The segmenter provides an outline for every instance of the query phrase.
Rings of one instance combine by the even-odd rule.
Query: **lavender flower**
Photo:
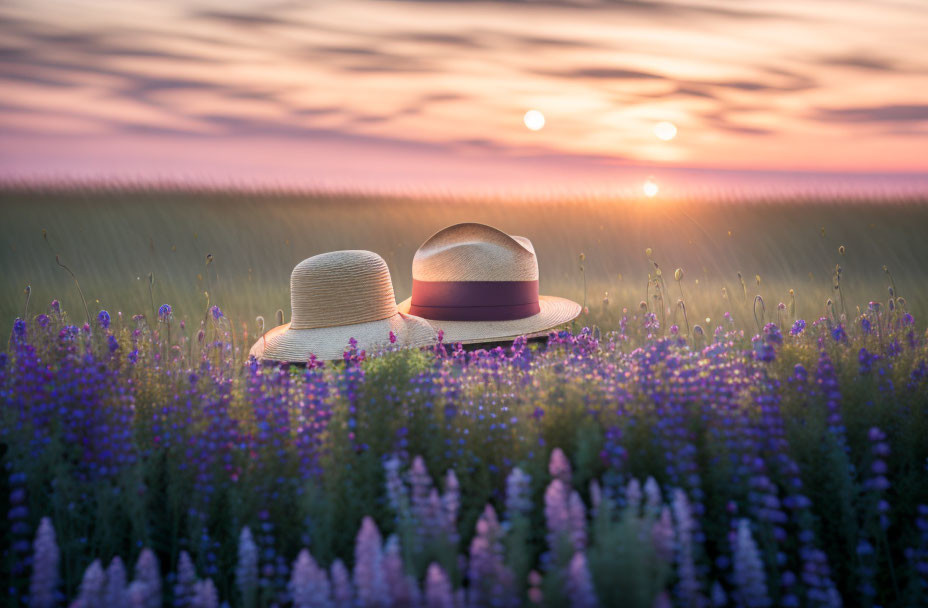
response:
[[[177,608],[186,608],[191,605],[194,599],[195,591],[195,587],[198,581],[196,571],[191,559],[187,551],[181,551],[179,556],[176,579],[174,587],[174,603]]]
[[[456,608],[450,581],[446,573],[438,564],[433,562],[429,566],[426,574],[424,600],[425,600],[425,608]]]
[[[354,594],[347,569],[344,564],[340,559],[336,559],[331,566],[330,576],[332,587],[332,591],[334,602],[336,606],[352,606],[354,601]]]
[[[104,592],[106,580],[104,571],[99,560],[94,560],[85,572],[79,589],[79,593],[75,603],[78,608],[105,608],[104,599]]]
[[[49,518],[43,517],[40,523],[33,546],[33,571],[30,586],[30,596],[29,607],[34,608],[51,608],[58,603],[59,565],[59,551],[56,541],[54,529]]]
[[[695,527],[689,502],[684,492],[677,488],[673,494],[672,509],[676,526],[677,554],[677,568],[679,579],[679,595],[685,605],[701,606],[705,603],[701,593],[701,586],[697,576],[693,551],[693,532]]]
[[[288,588],[292,599],[294,608],[333,608],[330,585],[327,573],[319,567],[307,549],[302,549],[293,565],[291,577]]]
[[[128,602],[127,577],[125,568],[122,561],[119,556],[115,556],[111,561],[106,571],[106,584],[103,596],[103,606],[125,606]]]
[[[514,591],[514,576],[504,563],[504,554],[501,540],[502,532],[495,512],[491,506],[487,505],[477,523],[475,536],[471,543],[469,564],[467,573],[470,584],[468,591],[468,603],[472,606],[512,606],[518,604],[518,598]]]
[[[759,551],[752,537],[748,520],[742,518],[738,523],[736,540],[734,550],[734,580],[741,604],[749,608],[763,608],[771,604],[767,591],[764,568]]]
[[[236,585],[241,595],[243,604],[246,608],[255,607],[258,579],[258,549],[255,543],[249,527],[245,526],[242,530],[239,537],[238,554],[238,559],[235,571]]]
[[[100,310],[97,316],[98,322],[102,329],[106,330],[110,327],[111,321],[109,313],[105,310]]]
[[[146,608],[161,608],[162,604],[162,593],[160,567],[156,556],[150,549],[144,548],[140,554],[135,567],[135,582],[141,583],[144,587],[144,594],[143,603]]]
[[[372,518],[365,516],[356,540],[355,549],[354,586],[357,592],[358,605],[363,608],[370,608],[388,605],[389,592],[383,571],[382,538],[378,529]]]
[[[525,516],[529,514],[532,508],[531,498],[529,497],[531,478],[519,468],[515,466],[507,477],[506,484],[506,516],[507,520],[511,520],[520,515]]]
[[[401,554],[399,541],[397,535],[391,535],[386,542],[383,554],[383,573],[393,606],[413,606],[418,604],[417,594],[418,590],[415,579],[406,574]]]
[[[567,594],[570,599],[570,608],[596,608],[598,604],[591,577],[587,564],[586,556],[582,551],[578,551],[571,560],[568,569],[566,588]]]
[[[212,579],[207,579],[197,583],[195,588],[192,608],[219,608],[218,594]]]

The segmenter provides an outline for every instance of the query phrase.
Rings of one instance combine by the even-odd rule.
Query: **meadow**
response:
[[[3,521],[0,525],[9,605],[94,606],[394,606],[920,606],[928,595],[928,270],[928,206],[919,201],[611,201],[607,200],[493,201],[82,189],[3,192],[3,322],[10,338],[0,362]],[[530,238],[538,251],[543,291],[584,300],[590,310],[539,347],[517,340],[511,347],[467,352],[450,344],[419,351],[359,352],[347,345],[344,361],[293,369],[245,360],[257,316],[289,318],[287,280],[293,263],[336,247],[379,251],[390,265],[399,299],[409,292],[409,265],[416,246],[435,230],[458,221],[482,221]],[[68,271],[55,264],[55,255],[79,278],[87,310]]]

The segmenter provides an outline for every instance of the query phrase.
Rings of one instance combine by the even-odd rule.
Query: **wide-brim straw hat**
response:
[[[493,227],[476,223],[463,223],[446,228],[433,235],[416,252],[413,262],[413,295],[398,305],[399,311],[423,317],[443,333],[445,343],[470,343],[513,339],[519,336],[536,337],[577,317],[582,307],[570,299],[538,294],[538,263],[532,243],[527,238],[509,235]]]
[[[352,338],[357,341],[357,348],[370,353],[389,346],[391,331],[395,338],[395,347],[415,347],[433,344],[437,341],[435,329],[423,319],[398,311],[389,270],[384,260],[375,253],[359,249],[326,253],[309,258],[297,264],[291,275],[291,321],[270,330],[253,345],[250,354],[261,360],[305,362],[313,355],[319,360],[341,359]]]

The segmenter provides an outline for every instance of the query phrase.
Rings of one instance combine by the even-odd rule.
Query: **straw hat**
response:
[[[307,361],[312,353],[320,360],[340,359],[351,338],[357,340],[359,349],[370,351],[389,344],[390,331],[396,336],[396,344],[407,348],[436,343],[435,331],[424,319],[398,312],[389,270],[384,260],[372,251],[349,250],[321,254],[302,261],[293,270],[291,277],[291,322],[272,329],[255,343],[250,352],[255,358],[296,362]]]
[[[445,342],[470,343],[527,336],[543,335],[548,330],[576,318],[581,310],[580,305],[568,299],[539,295],[537,259],[532,244],[527,238],[509,235],[489,226],[475,223],[463,223],[443,229],[428,239],[416,252],[413,262],[413,296],[398,305],[399,311],[421,316],[443,332]]]

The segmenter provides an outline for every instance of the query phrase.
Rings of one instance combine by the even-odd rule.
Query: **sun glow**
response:
[[[669,141],[675,138],[677,134],[677,128],[673,123],[665,121],[655,124],[653,131],[657,138],[663,141]]]
[[[523,122],[528,129],[532,131],[538,131],[544,127],[545,123],[545,117],[539,110],[528,110],[523,117]]]
[[[652,198],[657,195],[659,191],[659,187],[652,179],[648,179],[643,185],[643,192],[648,198]]]

